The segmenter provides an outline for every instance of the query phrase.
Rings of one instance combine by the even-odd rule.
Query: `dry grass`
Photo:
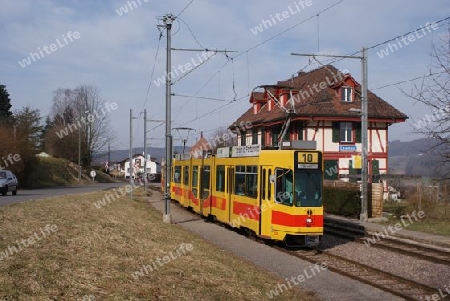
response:
[[[0,252],[11,246],[17,246],[17,241],[30,237],[48,224],[57,226],[59,231],[0,261],[0,300],[84,300],[92,300],[86,296],[93,296],[97,300],[268,300],[266,293],[275,287],[281,280],[227,252],[208,244],[200,238],[176,225],[163,225],[161,215],[146,202],[123,197],[98,210],[93,203],[103,197],[107,191],[58,197],[0,208],[0,222],[2,226],[0,237]],[[193,250],[138,279],[131,276],[145,264],[149,265],[170,252],[175,253],[182,243],[193,244]],[[316,300],[315,298],[296,290],[290,290],[273,300]],[[134,195],[139,196],[143,192],[135,191]]]
[[[403,215],[411,214],[414,210],[417,211],[422,210],[425,214],[425,218],[408,226],[408,230],[411,230],[450,237],[450,204],[438,203],[427,200],[423,200],[419,210],[418,200],[412,197],[410,200],[399,203],[385,203],[384,209],[397,217]],[[390,217],[391,224],[394,224],[400,220],[399,218]]]

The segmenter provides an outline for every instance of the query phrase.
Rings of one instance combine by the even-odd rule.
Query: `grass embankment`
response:
[[[420,209],[425,212],[425,218],[410,224],[406,229],[433,234],[446,236],[450,236],[450,204],[437,203],[429,201],[425,201],[421,203]],[[403,215],[411,214],[414,210],[418,211],[419,209],[418,203],[413,199],[408,201],[404,201],[401,203],[384,203],[384,211],[389,212],[389,223],[393,225],[399,221],[399,217]]]
[[[275,288],[282,280],[208,243],[180,226],[163,224],[161,214],[143,200],[131,200],[126,196],[115,200],[99,209],[93,204],[109,193],[114,196],[113,190],[92,193],[51,198],[43,200],[18,204],[0,208],[0,253],[15,245],[18,250],[20,241],[37,235],[41,238],[0,261],[0,300],[95,300],[138,300],[268,300],[266,293]],[[305,293],[292,289],[286,291],[274,300],[316,300]],[[153,266],[154,270],[137,278],[135,273],[142,269],[143,265]],[[44,237],[41,231],[47,225],[55,225],[58,229]],[[160,261],[171,252],[175,256],[161,266],[157,261],[159,257]],[[132,194],[137,197],[142,194],[142,190],[137,190]],[[186,252],[177,254],[183,243]],[[190,250],[187,244],[193,245]]]
[[[78,166],[65,159],[48,157],[38,157],[38,163],[33,170],[32,179],[32,188],[37,188],[61,186],[65,186],[91,183],[92,179],[88,175],[82,174],[82,179],[81,184],[78,180]],[[96,169],[97,174],[95,180],[102,183],[113,182],[112,178]],[[89,169],[88,171],[82,171],[89,173]]]

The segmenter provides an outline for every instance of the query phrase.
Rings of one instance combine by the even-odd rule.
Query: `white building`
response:
[[[132,164],[131,175],[135,177],[137,175],[143,174],[144,172],[144,163],[145,159],[143,155],[135,155],[132,159]],[[145,173],[149,176],[156,175],[157,173],[157,163],[151,160],[149,154],[147,157]],[[124,174],[125,178],[129,178],[130,176],[130,162],[129,158],[125,161],[124,166]]]

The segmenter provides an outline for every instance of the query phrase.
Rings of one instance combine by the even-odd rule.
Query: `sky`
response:
[[[361,0],[250,0],[246,1],[188,0],[179,1],[131,0],[92,1],[84,0],[0,0],[0,83],[5,85],[10,94],[13,111],[28,106],[39,110],[44,117],[51,113],[53,92],[59,88],[74,88],[80,85],[92,85],[98,88],[103,99],[108,102],[118,104],[108,111],[110,125],[117,135],[111,149],[127,149],[129,145],[130,108],[133,110],[133,146],[144,145],[144,124],[142,111],[146,108],[148,120],[165,120],[165,88],[164,81],[166,62],[166,31],[157,25],[163,25],[162,17],[170,13],[177,17],[171,30],[172,48],[194,49],[199,51],[172,50],[173,79],[172,92],[172,128],[182,127],[195,129],[195,131],[173,130],[173,138],[188,140],[186,145],[193,145],[202,131],[206,139],[213,136],[218,129],[229,126],[250,107],[248,94],[257,86],[288,79],[299,71],[309,71],[331,62],[329,58],[321,57],[311,60],[290,53],[312,53],[342,55],[357,53],[364,47],[370,47],[422,27],[427,29],[416,31],[414,40],[394,40],[390,48],[385,44],[368,50],[368,75],[369,89],[409,117],[408,122],[391,125],[388,139],[407,141],[422,137],[414,133],[414,123],[432,113],[431,109],[411,100],[402,91],[410,91],[420,80],[410,80],[429,74],[431,44],[440,42],[449,43],[450,21],[440,22],[433,27],[428,24],[450,17],[450,3],[446,0],[381,0],[377,1]],[[148,146],[163,147],[165,126],[157,121],[148,121]],[[361,62],[357,59],[343,59],[332,64],[341,70],[348,70],[357,81],[361,82]],[[203,53],[201,49],[215,49],[229,52]],[[189,72],[183,68],[188,63],[196,68]],[[180,140],[176,140],[173,144],[180,145]]]

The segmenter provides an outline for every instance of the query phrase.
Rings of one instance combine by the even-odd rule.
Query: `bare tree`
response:
[[[216,154],[218,148],[225,147],[230,147],[236,145],[237,140],[236,139],[236,135],[229,130],[225,127],[216,130],[211,137],[207,140],[211,148],[213,154]]]
[[[115,137],[115,135],[110,125],[109,113],[113,110],[117,108],[117,104],[108,102],[101,98],[98,88],[88,85],[84,85],[71,89],[59,89],[54,92],[53,105],[54,123],[55,129],[58,128],[60,134],[62,129],[67,131],[57,136],[66,136],[59,139],[62,140],[69,136],[80,135],[82,140],[82,147],[83,161],[85,165],[90,165],[93,155],[103,149],[107,144],[112,142]],[[53,139],[53,144],[58,143],[58,140]],[[73,141],[74,137],[67,139]]]
[[[432,114],[427,114],[421,119],[414,122],[413,127],[415,132],[423,134],[435,140],[435,145],[430,149],[429,153],[436,156],[438,163],[435,172],[437,176],[443,179],[450,179],[450,53],[449,42],[443,39],[438,43],[433,45],[431,54],[432,62],[429,67],[429,75],[425,76],[421,82],[415,85],[411,91],[407,92],[402,90],[406,95],[416,101],[424,104],[432,110]]]

